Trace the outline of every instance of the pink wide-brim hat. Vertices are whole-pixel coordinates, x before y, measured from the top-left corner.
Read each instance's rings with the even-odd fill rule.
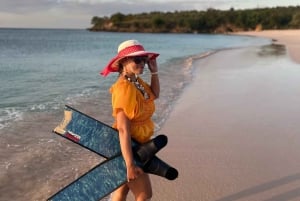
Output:
[[[107,65],[100,73],[101,75],[106,76],[111,72],[118,72],[119,64],[118,62],[122,59],[126,57],[143,56],[148,56],[150,60],[151,59],[154,59],[160,55],[157,53],[145,51],[144,47],[136,40],[128,40],[121,43],[118,48],[118,54],[113,58],[110,61]]]

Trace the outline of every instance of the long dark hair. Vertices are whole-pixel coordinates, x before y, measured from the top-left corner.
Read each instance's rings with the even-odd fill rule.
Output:
[[[122,73],[124,68],[123,63],[125,61],[129,58],[127,57],[123,58],[122,59],[118,61],[118,71],[121,76]]]
[[[118,67],[118,71],[120,75],[122,74],[124,66],[123,68],[123,66],[119,61]]]

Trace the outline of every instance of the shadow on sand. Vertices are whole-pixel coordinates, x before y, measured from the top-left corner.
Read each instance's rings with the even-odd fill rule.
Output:
[[[259,52],[258,53],[257,52],[258,56],[263,57],[274,56],[272,57],[276,56],[279,57],[277,56],[282,56],[286,55],[287,51],[286,53],[286,47],[284,45],[278,44],[269,44],[271,45],[266,45],[261,47]]]
[[[255,195],[256,194],[261,193],[286,184],[296,181],[296,180],[300,180],[300,172],[296,174],[292,175],[281,178],[270,182],[264,183],[260,185],[252,187],[231,195],[221,198],[215,201],[236,201],[236,200]],[[293,199],[293,198],[300,197],[300,187],[272,197],[263,201],[285,201]]]

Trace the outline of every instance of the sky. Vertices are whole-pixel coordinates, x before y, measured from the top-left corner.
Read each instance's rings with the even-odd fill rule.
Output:
[[[268,7],[287,6],[300,6],[300,0],[0,0],[0,27],[15,28],[87,28],[92,27],[90,23],[93,16],[97,16],[101,17],[106,16],[110,16],[115,13],[120,12],[124,14],[157,11],[168,12],[187,10],[206,10],[210,8],[225,10],[232,8],[237,9],[262,8]]]

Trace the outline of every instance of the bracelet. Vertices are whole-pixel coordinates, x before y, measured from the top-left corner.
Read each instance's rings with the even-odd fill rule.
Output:
[[[157,70],[156,72],[151,72],[151,75],[158,75],[158,74]]]

